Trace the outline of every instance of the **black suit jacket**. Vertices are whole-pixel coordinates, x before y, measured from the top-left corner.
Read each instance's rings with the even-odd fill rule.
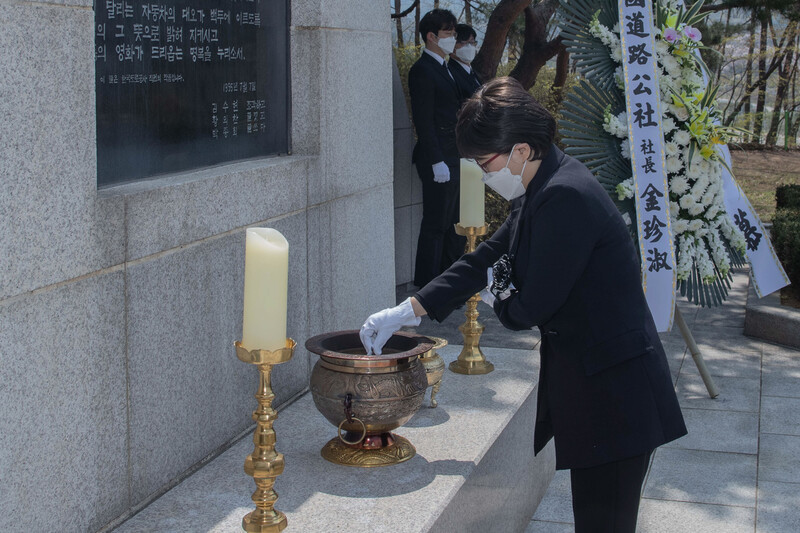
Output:
[[[419,291],[416,297],[432,318],[442,320],[458,305],[486,286],[486,270],[505,252],[511,257],[513,283],[517,290],[507,299],[495,303],[494,310],[506,328],[518,331],[538,326],[542,334],[537,420],[534,441],[536,454],[554,435],[558,469],[588,467],[639,455],[687,433],[674,389],[666,357],[642,290],[639,261],[628,228],[606,192],[583,164],[552,146],[522,198],[514,203],[512,213],[500,229],[489,239]]]
[[[455,134],[456,116],[460,106],[459,93],[455,80],[448,74],[446,63],[441,65],[425,51],[410,69],[408,79],[413,121],[417,135],[417,142],[415,146],[412,161],[424,165],[431,165],[443,161],[449,165],[457,167],[459,163],[459,155],[456,147]]]
[[[461,103],[473,95],[482,84],[478,77],[471,68],[469,73],[460,62],[451,58],[448,62],[448,67],[455,80],[459,90],[460,98]]]

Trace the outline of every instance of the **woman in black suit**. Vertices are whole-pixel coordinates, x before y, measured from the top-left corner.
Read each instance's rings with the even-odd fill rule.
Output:
[[[576,532],[634,533],[642,484],[653,448],[687,434],[667,364],[667,360],[641,287],[640,265],[628,228],[608,195],[584,165],[554,147],[555,121],[514,79],[500,78],[487,83],[462,107],[456,128],[459,151],[466,157],[473,157],[485,172],[484,181],[512,203],[512,212],[503,225],[488,239],[400,305],[371,315],[360,331],[367,352],[379,353],[386,340],[401,326],[418,324],[423,314],[440,321],[471,296],[487,286],[487,269],[495,273],[489,290],[483,293],[504,326],[514,331],[538,327],[542,335],[537,417],[533,443],[537,454],[553,436],[558,469],[570,469]]]

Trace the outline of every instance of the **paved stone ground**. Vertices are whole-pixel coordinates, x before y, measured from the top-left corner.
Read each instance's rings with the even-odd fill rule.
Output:
[[[800,531],[800,351],[743,336],[744,315],[748,281],[746,272],[737,272],[728,302],[722,308],[704,309],[682,303],[680,307],[721,393],[717,399],[710,399],[692,358],[677,328],[662,337],[689,432],[687,436],[655,450],[644,486],[638,528],[639,533],[739,533],[795,533]],[[568,471],[559,471],[525,533],[559,533],[573,531]],[[491,347],[535,348],[539,341],[538,332],[505,332],[486,306],[480,303],[481,321],[488,327],[480,343],[491,361]],[[465,318],[457,311],[442,325],[424,319],[417,332],[448,338],[454,344],[462,344],[457,327]],[[399,300],[412,293],[398,292]]]

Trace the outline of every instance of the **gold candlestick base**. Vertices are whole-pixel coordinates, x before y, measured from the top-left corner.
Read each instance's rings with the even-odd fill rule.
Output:
[[[463,348],[456,361],[451,362],[449,369],[455,373],[470,375],[486,374],[494,370],[494,365],[486,360],[485,356],[482,352],[479,343],[480,337],[484,330],[484,326],[478,322],[477,304],[480,300],[480,296],[476,293],[467,301],[465,314],[466,320],[459,328],[463,338]],[[466,227],[456,224],[455,231],[458,235],[466,236],[467,242],[464,253],[470,253],[475,250],[477,237],[487,234],[487,226],[475,227]]]
[[[259,373],[259,385],[257,395],[258,407],[251,416],[256,423],[253,439],[254,451],[245,459],[244,470],[246,474],[253,477],[257,487],[251,497],[257,508],[242,518],[242,528],[249,533],[278,533],[287,527],[287,519],[283,513],[274,509],[274,504],[279,495],[273,489],[276,478],[284,471],[284,459],[282,454],[276,452],[274,448],[276,436],[272,426],[278,414],[270,405],[274,397],[270,382],[272,366],[289,361],[293,355],[296,344],[294,340],[287,338],[285,347],[274,351],[256,349],[248,351],[239,341],[235,342],[237,357],[243,362],[258,365]]]

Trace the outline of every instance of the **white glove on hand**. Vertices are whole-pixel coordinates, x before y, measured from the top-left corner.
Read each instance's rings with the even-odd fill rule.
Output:
[[[434,175],[434,182],[439,183],[447,183],[450,179],[450,172],[448,166],[443,162],[437,162],[432,167]]]
[[[395,307],[385,309],[369,316],[360,329],[360,338],[367,354],[381,355],[382,349],[391,336],[403,326],[416,326],[420,324],[421,318],[415,315],[410,299],[408,298]]]
[[[493,307],[496,299],[490,290],[493,280],[493,270],[490,266],[487,270],[487,287],[480,291],[480,296],[482,301],[487,304],[491,307]]]

